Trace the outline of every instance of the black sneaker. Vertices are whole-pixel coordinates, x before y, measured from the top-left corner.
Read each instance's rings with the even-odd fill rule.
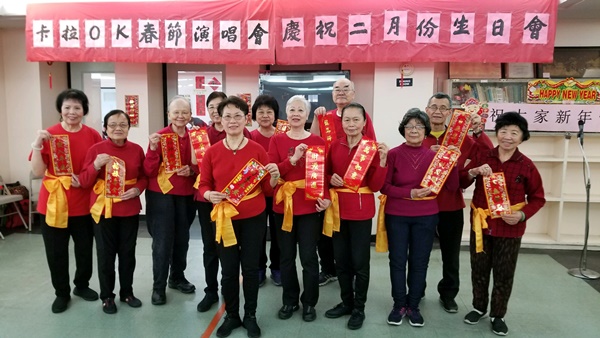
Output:
[[[508,328],[503,318],[495,317],[496,318],[491,318],[492,330],[494,334],[501,336],[506,336],[508,332]]]
[[[216,294],[211,293],[207,293],[197,306],[197,311],[200,312],[205,312],[209,310],[214,304],[218,303],[220,297]]]
[[[227,314],[223,323],[218,329],[216,333],[217,337],[228,337],[234,329],[238,328],[242,326],[242,322],[238,314],[234,314]]]
[[[322,271],[319,275],[319,286],[323,286],[336,281],[338,280],[337,276],[331,274],[327,274],[323,272]]]
[[[271,270],[271,277],[270,277],[272,281],[275,286],[282,286],[281,275],[281,274],[280,270]]]
[[[299,310],[299,305],[298,304],[294,305],[283,305],[279,311],[277,316],[281,319],[285,320],[291,318],[294,312]]]
[[[444,310],[449,313],[457,313],[458,311],[458,306],[454,299],[449,299],[440,297],[439,300]]]
[[[302,317],[305,322],[311,322],[315,320],[316,318],[316,311],[314,307],[315,306],[305,305],[304,304],[303,309]]]
[[[329,318],[333,318],[333,319],[348,315],[353,313],[353,308],[345,305],[344,303],[340,303],[331,309],[326,311],[325,313],[325,317]]]
[[[172,289],[176,289],[185,294],[189,294],[194,292],[195,290],[195,286],[191,283],[184,277],[183,278],[179,280],[175,280],[169,279],[168,282],[168,287]]]
[[[387,323],[390,325],[394,325],[398,326],[402,324],[402,320],[406,315],[407,311],[407,307],[400,307],[394,306],[394,308],[393,308],[388,316]]]
[[[104,314],[105,313],[110,314],[114,314],[117,312],[117,308],[113,298],[108,298],[104,300],[102,304]]]
[[[51,309],[53,313],[59,313],[64,312],[67,308],[71,298],[70,296],[63,297],[57,296],[52,305]]]
[[[73,291],[73,294],[82,298],[87,301],[93,301],[98,300],[98,293],[88,287],[84,288],[79,288],[75,287]]]
[[[424,320],[418,308],[409,308],[407,312],[407,317],[409,318],[409,322],[411,326],[416,327],[420,327],[424,326]]]
[[[465,323],[473,325],[477,324],[480,320],[486,316],[486,313],[480,311],[476,309],[474,309],[465,316],[464,321]]]
[[[261,336],[261,330],[257,324],[256,315],[253,313],[249,314],[246,314],[244,317],[242,326],[247,330],[247,336],[250,338],[256,338]]]
[[[348,329],[352,330],[356,330],[361,328],[366,317],[363,311],[356,309],[355,308],[352,312],[350,319],[348,321],[347,325]]]
[[[153,290],[151,298],[151,303],[154,305],[164,305],[166,302],[166,298],[165,291],[163,290]]]

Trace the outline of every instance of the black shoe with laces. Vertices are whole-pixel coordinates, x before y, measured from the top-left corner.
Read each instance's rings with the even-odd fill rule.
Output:
[[[345,305],[344,303],[339,303],[333,308],[325,312],[325,317],[329,318],[333,318],[333,319],[348,315],[353,313],[353,308]]]
[[[491,318],[491,322],[492,328],[493,333],[500,336],[506,336],[508,332],[508,328],[503,318],[497,317],[493,318]]]
[[[234,314],[227,314],[223,323],[218,329],[216,333],[217,337],[227,337],[231,334],[233,330],[242,326],[242,322],[239,316],[240,315],[236,313]]]
[[[303,307],[303,312],[302,317],[305,322],[311,322],[315,320],[316,318],[316,311],[314,307],[315,306],[311,306],[307,305]]]
[[[243,321],[243,326],[247,331],[247,336],[250,338],[257,338],[261,336],[261,330],[259,326],[257,324],[255,313],[248,313],[250,314],[245,314]]]
[[[291,318],[294,312],[299,310],[299,305],[298,304],[294,305],[283,305],[279,311],[277,316],[281,319],[285,320]]]
[[[73,294],[82,298],[87,301],[95,301],[99,299],[98,294],[97,292],[93,290],[88,287],[82,288],[75,287],[73,291]]]
[[[168,287],[172,289],[176,289],[185,294],[193,293],[195,290],[195,286],[191,283],[184,277],[181,279],[177,280],[169,279],[168,282]]]
[[[109,314],[114,314],[117,312],[117,308],[113,298],[106,298],[103,302],[102,304],[103,308],[103,312]]]
[[[356,330],[361,328],[366,317],[363,310],[354,309],[352,312],[350,319],[348,321],[347,325],[348,329],[352,330]]]
[[[337,276],[333,275],[334,274],[329,274],[322,272],[319,275],[319,286],[323,286],[336,281],[338,280]]]

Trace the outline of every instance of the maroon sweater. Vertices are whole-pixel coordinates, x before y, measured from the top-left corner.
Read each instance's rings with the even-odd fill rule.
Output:
[[[147,189],[154,192],[162,193],[157,180],[158,171],[162,161],[162,153],[160,141],[155,151],[148,148],[143,166],[145,175],[148,177],[148,185]],[[174,173],[169,180],[174,187],[167,193],[173,195],[186,196],[195,194],[193,186],[197,175],[188,176],[188,177],[178,175]],[[192,152],[189,134],[186,132],[183,137],[178,138],[182,165],[189,165],[190,167],[194,167],[191,162],[191,156]],[[158,131],[159,134],[163,134],[174,133],[170,125]]]
[[[344,192],[338,192],[340,211],[340,218],[344,220],[365,220],[373,218],[375,214],[375,199],[374,194],[367,194]],[[327,181],[329,182],[331,177],[334,173],[343,178],[356,152],[358,147],[349,148],[346,137],[334,141],[331,145],[328,152],[326,169],[327,173]],[[374,192],[378,191],[383,187],[387,172],[387,167],[380,167],[380,160],[379,153],[376,153],[362,182],[361,187],[368,187]]]
[[[384,213],[397,216],[425,216],[437,214],[439,210],[436,199],[426,200],[412,200],[410,194],[411,189],[417,189],[421,188],[420,183],[425,175],[429,166],[436,153],[423,145],[417,147],[413,147],[404,143],[399,146],[390,150],[387,157],[388,170],[385,182],[381,192],[387,196],[387,201]],[[454,190],[458,189],[459,184],[458,177],[458,171],[455,165],[442,189]]]
[[[290,160],[294,153],[296,146],[303,143],[309,146],[316,145],[325,145],[324,141],[321,137],[312,134],[304,140],[295,140],[290,138],[285,132],[272,137],[269,147],[269,156],[270,162],[277,164],[280,172],[281,178],[285,181],[293,181],[305,179],[305,159],[304,155],[293,167]],[[293,199],[293,211],[294,215],[303,215],[317,212],[316,209],[316,200],[305,200],[305,189],[298,188],[292,197]],[[284,214],[284,205],[283,201],[277,205],[275,197],[274,199],[273,212]],[[327,179],[325,179],[325,191],[324,198],[329,200],[329,185]],[[281,184],[275,187],[274,196],[276,196],[277,191],[281,188]]]
[[[141,194],[147,186],[148,180],[143,172],[144,154],[143,150],[138,144],[127,141],[123,146],[118,146],[108,139],[103,142],[96,144],[90,148],[84,162],[84,166],[79,178],[82,187],[89,188],[93,187],[97,179],[104,179],[105,175],[105,165],[98,171],[96,171],[93,164],[98,154],[106,154],[117,157],[125,161],[126,167],[126,180],[137,179],[136,185],[126,185],[125,190],[126,191],[134,187],[139,189]],[[113,203],[112,211],[112,215],[122,217],[138,215],[142,207],[139,196],[131,199],[123,201],[117,203]],[[91,191],[89,208],[96,202],[97,196],[93,191]]]
[[[482,165],[487,163],[491,168],[493,172],[504,172],[509,198],[512,205],[524,202],[528,203],[522,210],[526,216],[526,220],[515,225],[509,225],[500,218],[493,219],[489,217],[485,220],[488,224],[488,230],[484,229],[483,233],[493,236],[515,238],[523,236],[526,226],[526,221],[541,209],[545,203],[545,196],[541,176],[534,163],[517,149],[510,159],[502,163],[499,158],[498,146],[485,152],[478,152],[464,169],[460,171],[460,183],[463,188],[468,188],[475,180],[475,190],[473,196],[473,204],[479,208],[487,209],[488,207],[483,186],[483,178],[479,174],[474,181],[468,174],[468,170]]]

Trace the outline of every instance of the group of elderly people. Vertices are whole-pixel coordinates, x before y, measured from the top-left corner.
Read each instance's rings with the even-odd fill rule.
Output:
[[[459,311],[455,299],[459,289],[459,258],[464,202],[461,189],[476,183],[471,205],[472,221],[488,225],[471,231],[471,269],[474,309],[465,316],[465,323],[475,324],[489,312],[493,332],[501,336],[509,332],[504,320],[525,224],[545,203],[541,177],[532,161],[517,150],[520,143],[530,138],[526,120],[517,113],[505,113],[496,119],[495,129],[498,145],[494,148],[475,115],[472,122],[472,132],[459,147],[452,148],[461,155],[438,194],[420,184],[444,138],[452,101],[445,93],[433,94],[424,110],[412,108],[402,117],[398,130],[406,142],[390,150],[385,144],[376,142],[372,121],[362,105],[354,102],[354,84],[345,78],[334,83],[333,98],[338,108],[327,112],[322,106],[316,109],[311,132],[304,130],[312,105],[301,95],[290,97],[285,107],[288,129],[282,132],[275,128],[280,108],[274,96],[260,95],[251,107],[241,98],[214,91],[205,101],[212,124],[205,130],[210,143],[199,164],[187,125],[192,118],[190,101],[178,95],[168,103],[169,126],[150,135],[147,151],[127,139],[131,126],[130,116],[120,109],[109,112],[103,120],[104,137],[82,123],[90,107],[85,93],[75,89],[64,90],[55,100],[61,122],[39,133],[32,145],[31,161],[33,173],[44,177],[37,210],[43,215],[42,230],[48,264],[56,298],[51,307],[55,314],[66,310],[70,301],[69,238],[73,237],[76,265],[73,294],[91,302],[100,298],[104,313],[115,314],[115,260],[118,255],[119,300],[134,308],[142,305],[132,288],[136,260],[135,253],[141,206],[139,195],[145,190],[147,227],[152,239],[153,282],[151,304],[166,304],[166,287],[193,294],[195,287],[185,277],[190,226],[198,213],[201,228],[206,287],[197,311],[206,312],[219,300],[218,268],[221,264],[221,290],[227,315],[215,334],[223,338],[242,325],[250,338],[262,335],[256,317],[258,290],[265,280],[267,224],[270,231],[270,276],[275,285],[282,285],[282,304],[277,316],[285,321],[301,308],[303,321],[314,322],[319,295],[319,258],[316,250],[323,235],[331,238],[341,302],[324,313],[327,318],[350,316],[346,326],[354,331],[363,325],[370,278],[371,228],[376,211],[375,192],[382,192],[377,229],[378,244],[389,251],[392,308],[386,323],[399,326],[405,317],[413,327],[425,325],[418,306],[425,293],[427,268],[436,232],[439,237],[443,266],[442,278],[437,287],[443,309],[451,313]],[[513,211],[499,218],[490,218],[483,177],[503,171]],[[231,188],[250,163],[258,163],[258,179],[234,204]],[[91,289],[93,237],[96,241],[100,295]],[[240,266],[244,301],[244,316],[240,318]],[[250,113],[259,127],[250,133],[246,128]],[[488,292],[491,272],[494,276],[491,300]],[[302,276],[300,284],[296,263],[299,254]],[[178,166],[173,170],[171,159],[175,152]]]

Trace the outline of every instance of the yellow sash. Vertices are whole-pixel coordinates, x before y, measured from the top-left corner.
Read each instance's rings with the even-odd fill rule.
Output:
[[[357,192],[347,188],[335,188],[329,189],[331,201],[331,206],[325,210],[325,215],[323,229],[322,233],[328,237],[332,237],[334,231],[339,233],[341,219],[340,217],[338,192],[347,193],[374,194],[369,187],[360,187]]]
[[[376,245],[376,252],[388,252],[388,241],[387,232],[385,224],[385,207],[387,200],[387,196],[383,194],[379,196],[380,204],[377,219]],[[431,200],[436,198],[438,196],[428,196],[421,198],[404,198],[410,200]]]
[[[376,244],[375,249],[376,247],[376,252],[388,252],[388,243],[387,230],[385,224],[385,206],[387,199],[387,195],[381,194],[379,197],[380,203],[377,220]]]
[[[165,169],[164,162],[160,164],[159,171],[157,177],[157,182],[163,194],[167,194],[172,188],[173,190],[173,186],[169,180],[174,173],[169,173],[167,174]]]
[[[488,229],[486,218],[491,215],[489,209],[478,208],[471,202],[471,207],[473,211],[472,220],[472,228],[475,233],[476,241],[476,253],[483,252],[483,238],[482,229]],[[518,211],[522,209],[526,204],[525,202],[522,202],[511,206],[511,211]]]
[[[57,228],[67,228],[68,220],[68,203],[65,191],[70,189],[71,185],[71,176],[55,176],[46,171],[45,173],[46,179],[42,181],[49,194],[46,213],[46,223],[50,226]]]
[[[231,218],[239,214],[236,208],[229,201],[225,200],[213,206],[214,207],[210,214],[211,220],[216,222],[216,242],[220,243],[222,237],[224,246],[227,247],[237,244],[237,240],[234,231]],[[255,191],[245,196],[241,201],[249,200],[257,196],[262,193],[262,189],[259,186]]]
[[[199,175],[201,174],[198,174],[194,184],[193,187],[196,189],[198,189],[200,181],[201,176]]]
[[[101,179],[98,179],[95,184],[93,188],[93,192],[97,195],[97,198],[90,210],[92,216],[95,222],[98,224],[104,208],[105,211],[105,218],[112,218],[112,204],[115,203],[121,202],[121,199],[117,198],[105,198],[105,180]],[[137,179],[133,178],[135,179],[126,180],[124,185],[133,185],[137,183]]]
[[[293,225],[293,195],[297,188],[305,188],[305,180],[288,181],[284,181],[280,178],[277,183],[283,186],[278,190],[276,196],[276,204],[280,204],[282,200],[284,203],[284,213],[282,229],[284,231],[291,232]]]

